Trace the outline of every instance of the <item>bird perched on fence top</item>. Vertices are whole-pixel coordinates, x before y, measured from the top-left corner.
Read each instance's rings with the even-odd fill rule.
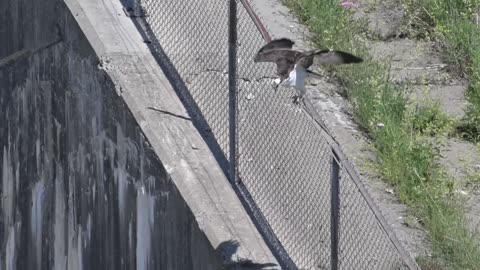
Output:
[[[306,92],[305,85],[305,80],[308,75],[319,75],[308,69],[314,62],[314,61],[319,64],[338,64],[359,63],[363,61],[361,58],[345,52],[330,50],[316,50],[305,52],[296,51],[292,49],[294,42],[291,40],[286,38],[282,38],[271,41],[260,49],[254,59],[255,62],[274,62],[277,66],[277,74],[279,77],[280,81],[275,88],[275,90],[281,85],[288,87],[292,87],[298,90],[299,95],[294,96],[294,103],[297,103],[302,100]]]

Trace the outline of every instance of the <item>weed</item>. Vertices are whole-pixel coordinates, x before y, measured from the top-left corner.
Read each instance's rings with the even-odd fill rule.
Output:
[[[480,26],[477,22],[480,11],[480,0],[403,0],[407,16],[407,20],[410,24],[410,34],[417,37],[422,35],[418,33],[428,33],[442,43],[444,49],[447,62],[456,68],[457,73],[468,77],[471,83],[469,89],[467,97],[469,104],[467,108],[465,116],[462,120],[457,130],[459,135],[463,138],[476,142],[480,141]]]
[[[449,117],[446,113],[442,111],[438,103],[428,104],[418,105],[412,108],[413,112],[411,112],[413,119],[411,120],[413,129],[420,134],[427,136],[435,136],[440,135],[447,136],[453,132],[455,124],[455,120]]]
[[[425,257],[421,256],[423,257],[417,257],[416,260],[418,264],[422,270],[446,270],[444,264],[433,258],[429,258]]]
[[[471,173],[467,175],[466,180],[465,186],[469,189],[475,191],[476,193],[479,189],[480,191],[480,172],[475,172],[477,173]]]

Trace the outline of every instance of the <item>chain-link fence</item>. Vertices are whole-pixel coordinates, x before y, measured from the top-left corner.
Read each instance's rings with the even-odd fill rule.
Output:
[[[138,22],[166,74],[170,78],[193,118],[226,172],[230,173],[232,183],[248,206],[252,217],[284,269],[415,269],[416,265],[400,246],[362,186],[350,164],[346,161],[333,140],[321,126],[321,122],[307,101],[303,106],[293,105],[291,97],[295,94],[293,89],[282,88],[275,92],[272,83],[275,76],[276,65],[269,63],[254,63],[253,58],[257,51],[269,38],[247,0],[141,0],[129,14],[139,16]],[[229,21],[229,13],[237,18]],[[235,61],[229,61],[229,54]],[[229,90],[235,95],[229,97]]]
[[[340,269],[408,269],[408,265],[403,261],[401,255],[395,248],[391,241],[374,214],[368,203],[362,195],[351,176],[343,167],[341,173],[340,203],[340,207],[339,246],[339,257]],[[358,248],[363,246],[365,248]]]

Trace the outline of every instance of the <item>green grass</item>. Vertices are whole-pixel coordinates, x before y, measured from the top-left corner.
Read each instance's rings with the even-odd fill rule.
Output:
[[[432,103],[422,106],[418,106],[415,111],[411,112],[413,119],[412,118],[413,125],[413,129],[419,133],[426,135],[433,136],[441,135],[448,136],[452,134],[455,127],[455,120],[451,118],[444,112],[443,112],[438,103]]]
[[[458,126],[459,135],[464,138],[476,142],[480,141],[480,26],[475,23],[476,16],[480,16],[480,0],[402,0],[407,11],[408,21],[413,28],[414,35],[421,36],[428,32],[435,39],[443,43],[446,60],[456,68],[457,73],[467,76],[470,81],[470,86],[467,95],[469,103],[465,117]]]
[[[478,172],[471,172],[467,175],[466,180],[465,186],[470,190],[474,190],[472,191],[477,192],[480,190],[480,171]]]
[[[454,181],[445,175],[437,162],[438,152],[436,135],[448,133],[452,125],[448,117],[438,113],[438,107],[428,104],[423,107],[415,107],[408,103],[401,88],[390,81],[388,71],[388,65],[374,61],[369,57],[363,41],[366,37],[361,26],[352,21],[349,12],[339,6],[337,0],[283,0],[293,10],[314,35],[313,42],[318,48],[333,48],[348,51],[361,56],[366,60],[363,64],[354,66],[334,67],[330,69],[345,87],[347,96],[352,103],[357,121],[370,137],[376,154],[380,161],[379,170],[388,181],[395,186],[402,201],[409,206],[428,232],[436,255],[441,256],[451,269],[480,269],[480,250],[476,238],[466,227],[460,205],[456,201]]]

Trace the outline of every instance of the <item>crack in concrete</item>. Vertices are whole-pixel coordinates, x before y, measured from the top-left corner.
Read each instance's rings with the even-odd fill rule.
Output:
[[[189,84],[191,84],[191,80],[203,74],[207,74],[216,73],[222,75],[227,75],[229,74],[228,70],[224,70],[212,68],[207,68],[207,69],[197,72],[189,73],[185,75],[185,81]],[[270,79],[273,80],[278,78],[279,77],[265,75],[263,76],[251,78],[245,76],[241,76],[236,79],[241,80],[245,82],[260,82],[264,80]]]

